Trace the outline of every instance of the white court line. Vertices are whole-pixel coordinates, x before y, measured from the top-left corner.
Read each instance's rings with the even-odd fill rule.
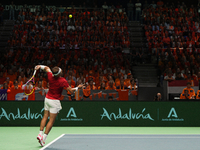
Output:
[[[56,141],[65,135],[66,134],[63,134],[51,142],[46,145],[42,148],[39,150],[43,150]]]
[[[167,139],[169,138],[178,139],[176,138],[180,139],[178,138],[185,139],[183,138],[187,139],[191,139],[189,138],[193,139],[196,138],[194,139],[199,138],[200,138],[200,137],[88,137],[89,138],[95,139],[93,138],[98,139],[106,139],[104,138],[109,139],[109,138],[113,139],[111,138],[118,139],[126,138],[129,139],[134,139],[132,138],[141,139],[146,138],[150,139],[154,138],[155,139],[160,138]],[[66,137],[71,139],[72,138],[82,138],[84,137]],[[87,137],[86,137],[83,138],[87,138]]]
[[[192,134],[186,135],[176,135],[178,134],[172,135],[151,135],[153,134],[147,135],[126,135],[128,136],[124,135],[117,135],[118,136],[117,138],[116,135],[102,135],[98,134],[100,135],[88,135],[88,133],[86,137],[85,135],[78,135],[70,134],[65,134],[68,135],[64,138],[83,138],[83,137],[84,136],[84,138],[95,138],[96,139],[105,138],[109,139],[110,138],[118,139],[119,138],[119,139],[124,138],[132,139],[135,138],[139,139],[146,138],[154,138],[154,139],[158,138],[162,138],[166,139],[171,138],[175,139],[178,138],[182,139],[187,138],[185,139],[189,138],[188,139],[192,138],[190,139],[196,138],[200,138],[200,135],[199,134],[195,135],[190,135]]]

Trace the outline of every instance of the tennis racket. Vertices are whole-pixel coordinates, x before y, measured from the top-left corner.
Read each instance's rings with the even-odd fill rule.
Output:
[[[35,88],[35,83],[34,78],[37,70],[34,70],[33,76],[24,84],[22,89],[24,90],[24,94],[26,95],[30,95],[34,92]],[[32,82],[33,82],[33,89],[31,90],[25,90],[25,88],[28,84],[28,83]],[[30,92],[27,92],[28,91]]]

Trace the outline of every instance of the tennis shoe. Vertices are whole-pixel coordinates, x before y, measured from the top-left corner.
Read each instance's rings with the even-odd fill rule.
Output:
[[[40,143],[41,146],[44,146],[45,144],[45,142],[43,140],[43,136],[39,134],[38,134],[37,138],[39,143]]]

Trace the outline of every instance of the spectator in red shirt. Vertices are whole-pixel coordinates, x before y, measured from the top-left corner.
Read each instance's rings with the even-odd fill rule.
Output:
[[[170,39],[169,36],[168,38],[166,34],[165,37],[163,39],[164,46],[167,47],[170,43]]]

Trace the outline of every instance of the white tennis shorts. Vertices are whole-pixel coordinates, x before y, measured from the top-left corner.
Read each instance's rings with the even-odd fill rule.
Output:
[[[45,97],[44,105],[44,109],[50,112],[51,113],[55,113],[53,114],[59,113],[59,112],[62,108],[60,101],[61,100],[55,100],[49,99]]]

